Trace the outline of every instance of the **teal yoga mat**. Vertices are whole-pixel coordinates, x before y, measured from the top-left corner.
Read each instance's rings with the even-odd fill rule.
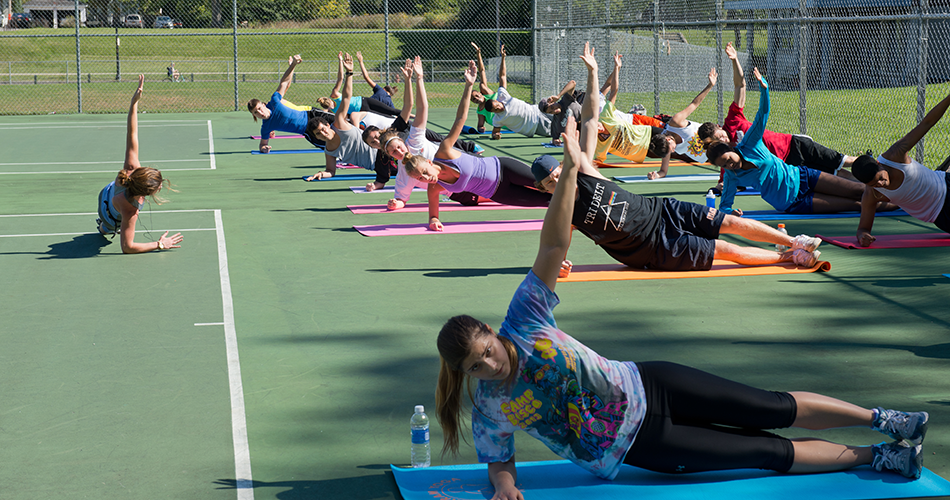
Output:
[[[950,495],[950,482],[925,469],[920,479],[913,481],[889,472],[877,472],[866,466],[835,473],[792,475],[751,469],[676,475],[655,473],[624,464],[615,481],[601,480],[577,466],[565,460],[517,463],[518,485],[522,490],[525,500],[575,500],[580,499],[635,500],[726,500],[749,499],[790,500],[863,500]],[[408,469],[391,466],[399,489],[405,500],[484,500],[491,497],[493,490],[489,483],[486,464]]]

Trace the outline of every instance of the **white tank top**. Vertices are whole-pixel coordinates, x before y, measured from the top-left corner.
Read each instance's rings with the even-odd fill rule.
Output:
[[[878,163],[900,170],[904,173],[904,179],[900,187],[894,190],[882,188],[874,188],[879,192],[884,195],[911,215],[923,221],[934,222],[942,210],[947,194],[946,173],[933,171],[912,159],[910,164],[897,163],[879,156]]]

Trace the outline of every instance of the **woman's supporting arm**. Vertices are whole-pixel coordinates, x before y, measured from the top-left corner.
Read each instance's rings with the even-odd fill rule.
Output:
[[[871,186],[866,186],[861,200],[861,212],[856,236],[858,244],[863,247],[869,246],[876,238],[871,233],[875,217],[878,201],[875,190]]]
[[[506,462],[494,462],[488,464],[488,472],[490,481],[495,489],[495,493],[491,500],[523,500],[524,498],[520,490],[515,486],[517,477],[515,461],[514,456]]]
[[[434,183],[427,186],[428,215],[429,215],[429,229],[435,231],[443,231],[443,226],[439,218],[439,201],[440,194],[443,189],[441,185]]]

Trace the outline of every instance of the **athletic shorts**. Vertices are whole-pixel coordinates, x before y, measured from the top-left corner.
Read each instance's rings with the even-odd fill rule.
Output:
[[[798,165],[800,181],[798,196],[784,211],[791,214],[813,214],[813,199],[815,187],[817,184],[821,171]]]
[[[942,209],[933,223],[940,229],[950,234],[950,172],[945,172],[945,178],[947,185],[947,192]]]
[[[670,271],[706,270],[711,268],[715,252],[715,240],[718,238],[725,214],[717,209],[664,197],[658,231],[659,237],[656,255],[648,268]]]
[[[750,468],[787,472],[794,463],[794,448],[790,440],[764,430],[790,427],[794,423],[797,412],[797,402],[789,393],[758,389],[689,367],[667,362],[637,362],[643,385],[646,413],[634,441],[624,459],[624,463],[659,472],[681,473]]]
[[[838,152],[816,142],[807,136],[797,135],[793,135],[789,145],[789,150],[784,162],[790,165],[803,166],[835,175],[844,158],[844,154]]]

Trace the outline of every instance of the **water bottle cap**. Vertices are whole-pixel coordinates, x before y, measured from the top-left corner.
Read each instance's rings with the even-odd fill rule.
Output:
[[[415,413],[424,413],[424,405],[416,405],[414,408]]]
[[[777,227],[781,228],[785,228],[785,224],[783,223],[781,223],[777,225],[779,226]]]

